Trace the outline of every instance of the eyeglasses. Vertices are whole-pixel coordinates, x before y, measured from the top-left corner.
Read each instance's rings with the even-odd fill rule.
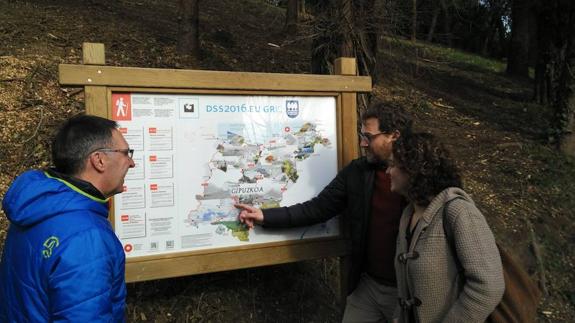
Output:
[[[365,141],[369,144],[370,143],[378,136],[382,134],[386,134],[384,132],[376,133],[378,134],[362,133],[360,131],[359,136],[361,141]]]
[[[124,149],[112,149],[104,148],[100,148],[93,151],[94,152],[98,151],[107,152],[115,152],[122,153],[130,158],[132,158],[134,153],[134,149],[128,149],[130,148]]]

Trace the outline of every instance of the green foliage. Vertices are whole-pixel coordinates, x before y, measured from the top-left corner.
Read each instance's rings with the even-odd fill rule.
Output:
[[[488,58],[484,57],[457,49],[429,43],[421,42],[414,43],[408,40],[393,38],[388,38],[387,40],[408,50],[417,51],[420,57],[433,60],[443,61],[447,61],[448,63],[472,70],[483,70],[497,73],[501,73],[505,71],[506,65],[503,61]]]
[[[493,72],[500,73],[505,70],[505,64],[501,61],[491,59],[480,56],[476,54],[467,53],[460,50],[455,49],[446,47],[436,46],[429,46],[430,51],[435,55],[440,56],[446,57],[450,61],[461,64],[466,65],[472,66]]]

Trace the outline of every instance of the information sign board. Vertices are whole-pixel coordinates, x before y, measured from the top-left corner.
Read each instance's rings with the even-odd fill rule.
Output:
[[[262,208],[286,206],[309,200],[318,194],[336,175],[338,164],[337,157],[336,97],[326,96],[284,96],[183,94],[111,92],[111,118],[120,124],[120,130],[135,153],[133,157],[136,166],[128,171],[124,185],[124,192],[114,198],[114,227],[128,257],[142,256],[225,247],[243,246],[280,241],[334,236],[339,234],[337,219],[309,227],[280,230],[265,229],[259,226],[251,230],[237,222],[238,211],[233,204],[244,203]]]

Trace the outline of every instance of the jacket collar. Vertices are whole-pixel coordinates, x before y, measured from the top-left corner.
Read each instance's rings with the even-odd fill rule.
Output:
[[[75,188],[80,190],[79,194],[80,193],[98,201],[103,202],[107,201],[107,198],[95,187],[91,183],[69,175],[61,173],[57,171],[53,168],[50,168],[45,170],[48,176],[62,181],[69,186],[68,184],[71,184]]]
[[[427,207],[421,219],[428,225],[433,219],[443,208],[446,203],[452,200],[457,198],[461,198],[469,202],[473,203],[473,201],[469,195],[460,188],[452,187],[444,190],[434,197],[430,203]]]
[[[469,195],[460,188],[452,187],[444,190],[434,197],[425,210],[424,213],[416,226],[408,249],[412,251],[420,235],[430,224],[435,217],[442,211],[445,204],[450,201],[457,198],[461,198],[473,204],[473,201]],[[414,208],[413,203],[410,203],[404,212],[410,216],[403,217],[400,221],[400,230],[407,230],[412,213],[413,215]]]

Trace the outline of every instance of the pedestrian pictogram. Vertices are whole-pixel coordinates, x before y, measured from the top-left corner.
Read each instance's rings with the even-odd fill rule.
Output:
[[[132,121],[131,100],[131,95],[122,93],[112,93],[112,119],[119,121]]]

